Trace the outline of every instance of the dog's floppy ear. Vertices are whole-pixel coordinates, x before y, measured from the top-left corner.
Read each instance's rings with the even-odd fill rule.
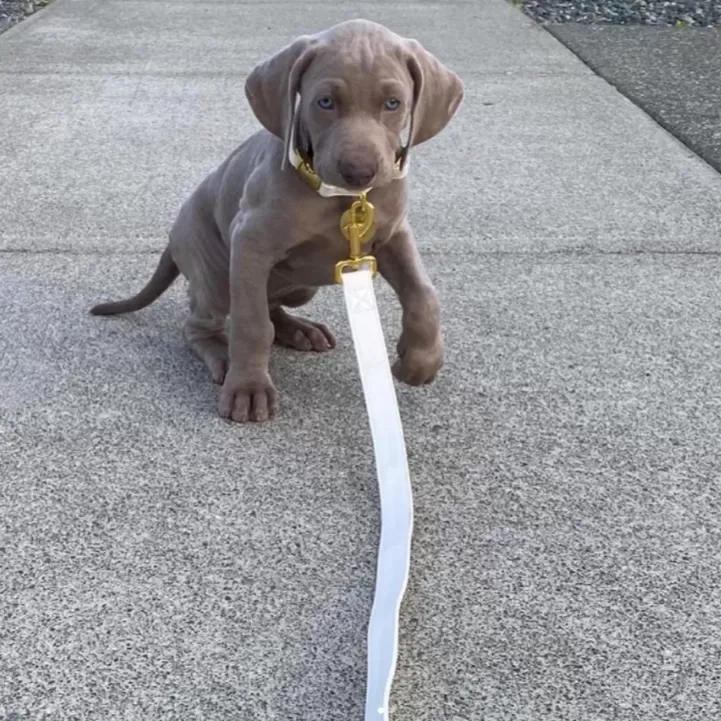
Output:
[[[245,93],[252,110],[259,121],[269,132],[278,137],[287,144],[294,119],[297,93],[303,73],[310,63],[314,54],[315,39],[310,36],[302,36],[281,50],[267,60],[259,64],[252,70],[245,83]]]
[[[408,148],[426,141],[441,132],[455,114],[463,99],[464,91],[463,83],[457,74],[447,68],[434,56],[415,40],[408,40],[406,45],[407,51],[407,66],[414,84],[413,101],[408,141]]]

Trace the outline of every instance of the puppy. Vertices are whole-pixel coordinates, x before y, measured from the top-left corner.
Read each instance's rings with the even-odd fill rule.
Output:
[[[94,306],[94,315],[124,314],[150,305],[182,273],[189,285],[190,313],[184,329],[188,344],[207,366],[214,382],[221,384],[219,415],[238,422],[268,420],[278,411],[278,395],[267,368],[273,341],[303,351],[327,351],[335,346],[333,334],[322,324],[296,317],[285,310],[307,304],[321,286],[333,283],[335,265],[349,256],[349,243],[341,230],[340,217],[360,195],[375,207],[375,231],[368,233],[361,251],[377,258],[378,270],[395,291],[402,307],[402,325],[393,372],[400,381],[413,385],[432,383],[444,360],[437,295],[418,256],[406,211],[406,177],[410,148],[436,136],[452,118],[464,98],[462,80],[414,40],[406,39],[371,21],[353,20],[298,39],[253,69],[246,81],[246,99],[263,128],[241,145],[197,187],[181,208],[155,272],[144,289],[128,300]]]

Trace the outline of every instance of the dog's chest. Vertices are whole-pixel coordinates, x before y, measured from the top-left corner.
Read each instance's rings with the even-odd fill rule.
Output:
[[[275,273],[296,285],[309,286],[318,286],[332,284],[334,280],[334,271],[336,263],[349,258],[349,244],[339,231],[321,235],[312,236],[293,248],[284,260],[276,266]],[[362,254],[370,254],[377,235],[362,245]]]
[[[325,216],[317,228],[309,227],[305,228],[297,242],[290,250],[283,261],[276,266],[275,274],[294,284],[308,286],[317,286],[333,284],[336,263],[350,258],[350,242],[342,233],[340,226],[341,211]],[[382,206],[376,209],[375,230],[361,246],[362,255],[372,254],[373,247],[387,239],[391,225],[389,215]]]

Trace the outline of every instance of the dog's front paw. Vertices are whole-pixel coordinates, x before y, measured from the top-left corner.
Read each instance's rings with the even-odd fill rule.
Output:
[[[412,386],[418,386],[432,383],[436,377],[443,364],[443,347],[440,340],[431,345],[408,345],[401,339],[398,346],[398,358],[392,368],[393,375],[400,381]]]
[[[264,422],[274,417],[278,411],[279,403],[278,393],[268,373],[234,373],[232,367],[226,376],[220,392],[219,409],[220,416],[241,423],[249,421],[258,422]]]

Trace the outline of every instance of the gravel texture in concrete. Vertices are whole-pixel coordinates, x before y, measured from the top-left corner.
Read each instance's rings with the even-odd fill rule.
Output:
[[[84,310],[109,287],[125,290],[152,266],[154,256],[130,255],[105,268],[96,256],[12,254],[2,263],[2,437],[3,621],[0,636],[0,709],[28,719],[83,718],[94,719],[361,718],[365,627],[370,608],[377,533],[377,495],[350,339],[339,300],[330,288],[307,311],[339,332],[339,349],[325,357],[276,352],[272,367],[284,399],[283,413],[273,426],[238,428],[215,417],[215,392],[202,367],[183,347],[180,330],[185,304],[181,286],[146,311],[120,320],[90,318]],[[719,493],[721,266],[718,258],[701,255],[484,255],[470,262],[462,249],[431,263],[444,308],[449,363],[437,386],[422,392],[399,388],[415,493],[416,524],[411,581],[403,611],[400,663],[393,697],[394,719],[629,719],[647,721],[714,718],[721,694],[717,669],[721,535]],[[391,338],[399,318],[390,292],[378,286],[384,323]]]
[[[669,25],[684,28],[690,26],[706,27],[721,24],[721,2],[717,0],[512,0],[515,4],[520,5],[527,14],[543,23],[568,23],[630,25],[639,24],[657,26]]]
[[[47,6],[53,0],[0,0],[0,34],[22,21],[40,9]]]

